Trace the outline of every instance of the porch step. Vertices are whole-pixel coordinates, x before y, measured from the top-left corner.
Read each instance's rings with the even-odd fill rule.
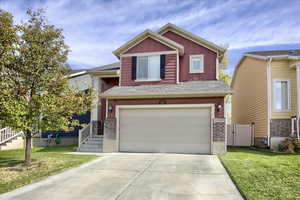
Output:
[[[81,147],[83,147],[86,148],[84,147],[89,148],[94,148],[95,149],[102,148],[102,144],[96,144],[84,143],[86,144],[82,144]]]
[[[83,143],[86,144],[102,144],[103,143],[101,139],[100,141],[98,140],[89,140]]]
[[[87,141],[86,141],[82,144],[81,144],[80,148],[77,149],[77,151],[82,152],[102,152],[103,138],[103,136],[101,135],[95,135],[93,136],[88,138]]]
[[[102,151],[102,147],[101,149],[87,148],[80,147],[77,151],[82,152],[94,152],[101,153]]]
[[[89,139],[87,140],[92,141],[102,141],[103,139],[103,137],[89,137]]]
[[[92,138],[103,138],[103,135],[93,135]]]

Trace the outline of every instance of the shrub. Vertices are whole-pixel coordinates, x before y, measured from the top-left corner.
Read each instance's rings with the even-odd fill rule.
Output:
[[[278,145],[278,150],[281,152],[291,153],[300,152],[300,140],[299,140],[296,138],[289,137],[287,138]]]

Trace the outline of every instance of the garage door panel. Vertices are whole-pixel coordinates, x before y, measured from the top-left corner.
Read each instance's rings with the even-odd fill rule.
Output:
[[[119,113],[119,147],[120,151],[137,152],[161,152],[184,153],[210,153],[210,108],[170,108],[166,109],[158,108],[153,109],[121,109]]]

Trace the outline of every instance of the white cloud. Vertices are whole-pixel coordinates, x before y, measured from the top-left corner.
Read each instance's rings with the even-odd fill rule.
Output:
[[[218,44],[230,44],[231,49],[242,48],[253,46],[292,43],[300,43],[300,16],[299,12],[300,2],[296,0],[287,1],[263,0],[259,1],[251,0],[243,1],[233,0],[225,1],[221,0],[212,2],[208,1],[187,0],[183,1],[159,0],[121,1],[123,0],[109,1],[83,0],[74,1],[70,0],[23,1],[19,0],[10,1],[1,0],[0,7],[13,13],[17,22],[25,18],[25,12],[27,8],[46,8],[49,22],[60,28],[64,29],[64,34],[66,38],[66,42],[70,47],[72,51],[69,56],[70,63],[80,63],[80,65],[95,66],[105,64],[116,61],[115,56],[111,52],[119,46],[145,29],[149,28],[155,30],[166,23],[171,22],[176,24],[209,40]]]

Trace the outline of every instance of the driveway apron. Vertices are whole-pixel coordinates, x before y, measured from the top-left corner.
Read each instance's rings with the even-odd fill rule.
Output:
[[[92,162],[79,167],[50,177],[41,181],[18,189],[2,195],[0,195],[0,199],[13,200],[74,200],[78,199],[91,200],[113,200],[117,199],[124,200],[194,200],[198,199],[213,200],[222,199],[227,200],[241,200],[243,199],[222,165],[217,157],[213,155],[164,154],[124,153],[105,154],[104,157]]]

